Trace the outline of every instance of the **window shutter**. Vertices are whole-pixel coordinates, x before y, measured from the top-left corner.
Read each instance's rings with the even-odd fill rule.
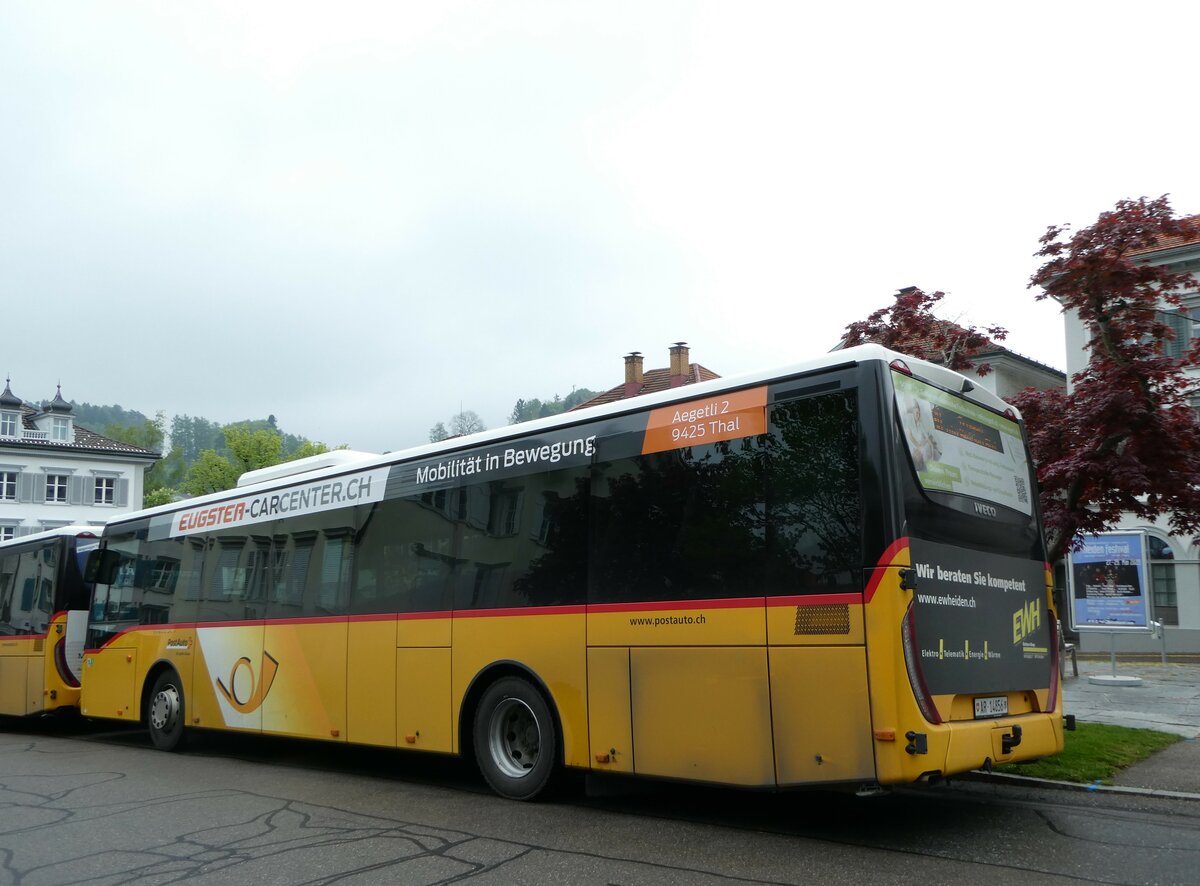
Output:
[[[84,487],[84,482],[85,478],[81,476],[71,475],[68,479],[68,487],[67,494],[69,503],[75,505],[79,505],[83,503]]]
[[[18,477],[18,500],[22,502],[32,502],[35,496],[37,479],[33,474],[26,472],[22,472]]]
[[[1186,313],[1177,311],[1158,311],[1156,319],[1172,330],[1174,338],[1163,342],[1163,352],[1165,356],[1176,359],[1180,358],[1190,349],[1192,321]]]
[[[125,479],[118,479],[116,483],[115,498],[115,505],[122,507],[128,506],[129,494],[129,480]]]

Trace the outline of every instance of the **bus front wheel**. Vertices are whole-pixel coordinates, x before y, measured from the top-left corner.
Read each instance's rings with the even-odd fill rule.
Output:
[[[551,783],[558,768],[558,734],[551,711],[543,695],[527,681],[517,677],[505,677],[490,685],[480,699],[473,725],[474,750],[479,769],[487,782],[500,796],[517,800],[530,800],[543,792]]]
[[[180,679],[174,671],[164,671],[157,678],[151,691],[147,706],[147,720],[152,743],[159,749],[169,751],[178,750],[183,746],[184,732],[184,697]]]

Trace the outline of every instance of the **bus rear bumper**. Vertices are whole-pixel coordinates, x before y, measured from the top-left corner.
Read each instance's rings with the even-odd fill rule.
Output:
[[[1063,727],[1061,715],[1038,713],[990,720],[958,721],[949,724],[943,774],[950,775],[984,767],[991,763],[1009,763],[1036,759],[1060,752],[1063,747]]]

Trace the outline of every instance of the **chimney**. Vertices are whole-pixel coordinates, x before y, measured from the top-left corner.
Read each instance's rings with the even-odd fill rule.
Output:
[[[624,357],[625,365],[625,380],[623,398],[635,396],[639,393],[643,383],[643,357],[640,352],[634,351]]]
[[[676,342],[670,349],[670,387],[676,387],[682,385],[689,372],[690,363],[689,358],[689,350],[686,342]]]

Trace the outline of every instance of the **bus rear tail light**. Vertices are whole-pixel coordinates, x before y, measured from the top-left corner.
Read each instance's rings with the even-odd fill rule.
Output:
[[[913,373],[910,367],[902,359],[894,359],[888,366],[893,370],[899,372],[907,376],[912,377]]]
[[[920,664],[920,652],[917,642],[913,603],[910,602],[902,624],[902,644],[908,678],[917,704],[924,718],[932,724],[940,724],[942,720],[926,684]]]
[[[1054,712],[1057,708],[1060,686],[1061,648],[1060,627],[1056,615],[1051,611],[1049,615],[1050,635],[1050,648],[1051,670],[1047,708],[1048,713]]]
[[[74,688],[79,688],[81,684],[79,680],[71,671],[66,660],[66,643],[65,638],[60,638],[55,644],[53,657],[57,672],[64,683],[68,686]]]

